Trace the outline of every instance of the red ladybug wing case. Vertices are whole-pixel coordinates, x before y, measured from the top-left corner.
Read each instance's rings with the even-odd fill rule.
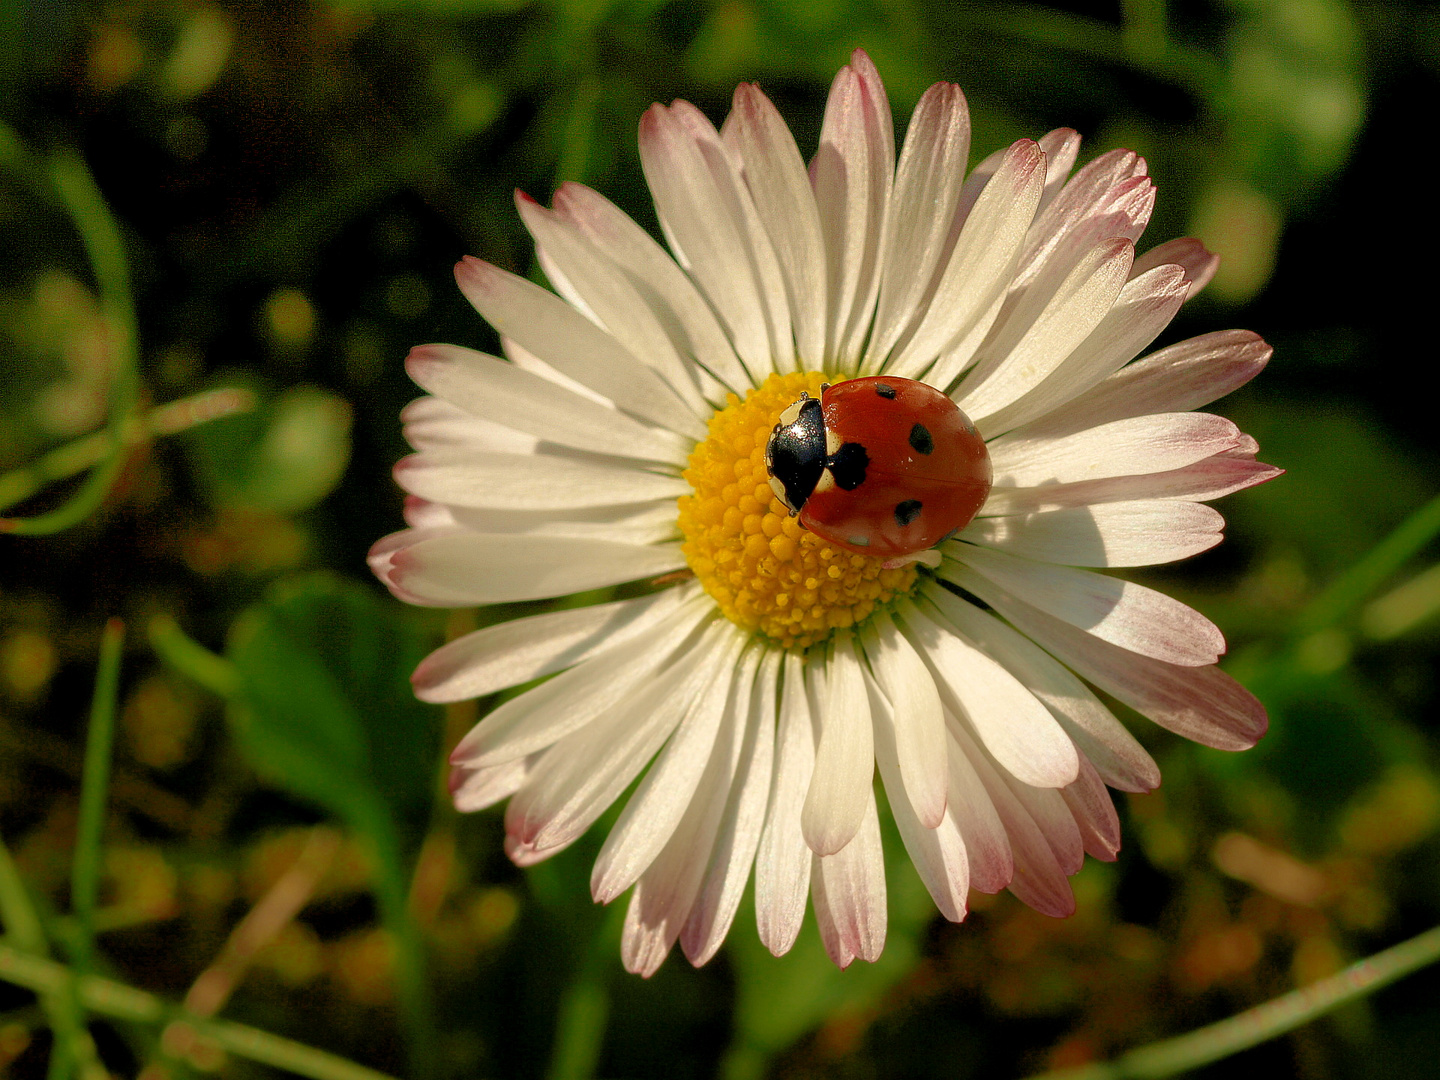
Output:
[[[813,493],[801,512],[801,522],[818,535],[846,549],[887,559],[928,549],[972,519],[988,495],[992,473],[984,444],[968,419],[945,395],[924,383],[881,376],[851,380],[826,389],[822,401],[827,429],[835,433],[841,444],[859,443],[868,459],[862,482],[849,491],[838,485]]]

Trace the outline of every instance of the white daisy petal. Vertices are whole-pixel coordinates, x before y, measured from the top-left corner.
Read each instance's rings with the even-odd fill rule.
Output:
[[[699,695],[625,807],[597,857],[592,870],[591,893],[596,902],[607,904],[628,888],[644,873],[672,836],[691,803],[716,748],[717,735],[727,714],[727,705],[738,693],[747,703],[758,657],[753,649],[739,665],[736,678],[716,677]],[[729,675],[746,640],[737,630],[725,651],[716,656],[717,672]],[[729,708],[733,729],[735,708]]]
[[[1066,877],[1073,876],[1082,867],[1085,853],[1080,830],[1061,793],[1064,789],[1037,788],[1024,784],[1001,768],[997,772],[1040,831],[1049,845],[1059,867]]]
[[[957,230],[952,230],[970,144],[969,112],[963,93],[954,84],[940,83],[927,90],[915,107],[898,162],[888,210],[882,261],[882,276],[873,329],[862,369],[878,372],[894,344],[906,333],[954,243]]]
[[[698,586],[689,584],[635,599],[553,612],[517,619],[473,631],[430,653],[415,670],[412,680],[417,696],[430,703],[449,703],[485,695],[560,671],[616,648],[657,625],[696,597]]]
[[[459,765],[451,766],[449,783],[450,793],[456,809],[461,812],[472,812],[485,809],[514,794],[525,782],[532,771],[538,754],[482,768],[469,768]]]
[[[828,328],[824,365],[851,372],[868,332],[879,288],[884,225],[893,181],[895,148],[892,116],[884,89],[869,57],[857,49],[851,63],[836,75],[828,98],[817,152],[810,166],[810,178],[819,212],[827,259]]]
[[[714,623],[687,655],[567,738],[554,744],[538,761],[528,781],[509,802],[505,819],[507,835],[537,852],[562,849],[581,835],[625,790],[678,725],[697,695],[715,678],[715,668],[708,666],[728,645],[732,637],[729,628]]]
[[[954,734],[963,724],[952,715],[947,714],[947,758],[950,774],[950,785],[946,815],[955,822],[965,845],[971,887],[983,893],[994,894],[1007,887],[1014,876],[1014,861],[1010,841],[1000,816],[972,762]]]
[[[443,504],[430,502],[413,495],[405,495],[403,513],[406,524],[413,530],[455,526],[456,522],[452,509]]]
[[[509,426],[477,417],[438,397],[422,397],[408,404],[402,411],[403,434],[407,442],[417,451],[456,449],[471,449],[480,451],[523,454],[536,452],[541,441],[534,436],[525,434]]]
[[[676,498],[690,489],[683,479],[642,469],[590,464],[571,456],[541,453],[526,455],[451,450],[416,454],[401,460],[395,467],[395,479],[405,491],[426,499],[461,506],[500,510],[551,510],[632,504],[662,498]]]
[[[1058,128],[1039,138],[1037,145],[1045,160],[1044,188],[1035,215],[1046,209],[1063,187],[1074,165],[1081,143],[1081,136],[1071,128]],[[990,154],[972,169],[962,190],[958,214],[962,219],[968,214],[991,179],[998,170],[1007,152],[1003,149]]]
[[[973,593],[994,608],[1013,598],[1047,613],[1096,638],[1155,659],[1188,667],[1214,664],[1226,648],[1222,633],[1208,619],[1176,600],[1138,584],[1084,570],[1036,562],[970,545],[951,544],[946,548],[947,557],[939,571],[940,575]]]
[[[759,844],[771,782],[774,754],[777,686],[782,656],[777,650],[764,649],[750,701],[735,700],[737,729],[745,732],[738,767],[709,866],[696,903],[682,931],[680,941],[687,958],[697,967],[707,963],[720,948],[737,912]]]
[[[966,719],[982,743],[1004,768],[1029,785],[1058,788],[1074,781],[1078,764],[1073,744],[1050,713],[1011,673],[954,631],[933,620],[912,603],[903,604],[897,609],[907,636],[928,665],[949,711]]]
[[[526,196],[517,194],[517,207],[540,252],[547,256],[547,275],[557,272],[564,277],[576,301],[635,358],[653,368],[698,415],[709,412],[696,384],[692,367],[686,364],[656,312],[621,269],[576,226]]]
[[[926,664],[884,611],[875,613],[861,638],[873,676],[892,707],[891,717],[901,786],[894,789],[893,799],[906,798],[924,828],[935,829],[944,818],[949,776],[945,755],[946,738],[940,697]]]
[[[1109,310],[1090,334],[1047,376],[1032,389],[986,417],[980,429],[989,437],[1025,424],[1060,407],[1098,383],[1138,355],[1167,326],[1185,299],[1187,286],[1183,271],[1175,266],[1161,266],[1138,278],[1132,274]]]
[[[459,607],[550,598],[664,574],[686,565],[678,544],[643,546],[551,536],[491,535],[455,530],[406,531],[411,537],[393,550],[371,551],[370,568],[385,584],[412,603],[444,607]]]
[[[618,341],[555,295],[519,277],[470,256],[456,266],[456,279],[466,297],[495,329],[564,374],[604,395],[623,409],[677,433],[696,438],[704,437],[704,428],[694,412],[660,376],[634,358]]]
[[[1086,567],[1127,567],[1169,563],[1209,549],[1221,541],[1224,519],[1218,512],[1202,504],[1174,499],[1111,503],[1013,516],[979,518],[957,535],[959,540],[994,548],[1029,559]]]
[[[1188,285],[1185,300],[1193,299],[1212,279],[1219,266],[1219,256],[1206,249],[1202,241],[1194,238],[1179,238],[1158,245],[1137,258],[1132,269],[1132,277],[1138,277],[1154,268],[1169,265],[1177,265],[1183,270]]]
[[[800,818],[806,842],[817,855],[832,855],[850,843],[863,819],[867,799],[873,799],[873,737],[861,667],[850,631],[836,632],[821,695],[820,729],[813,772]]]
[[[1010,597],[996,594],[994,605],[1006,619],[1086,680],[1165,728],[1201,744],[1224,750],[1239,750],[1251,748],[1267,730],[1266,712],[1258,700],[1215,665],[1191,667],[1165,663],[1106,642]]]
[[[935,826],[927,826],[916,816],[909,799],[902,794],[905,788],[897,746],[897,722],[888,699],[874,679],[867,675],[872,717],[874,721],[876,759],[898,830],[910,857],[942,915],[957,923],[965,917],[970,883],[969,863],[965,842],[953,816],[947,810]],[[940,716],[941,751],[939,759],[945,768],[947,786],[950,777],[945,751],[949,741],[944,729],[944,718]]]
[[[1160,784],[1159,767],[1131,734],[1076,676],[1028,638],[992,616],[942,588],[928,589],[924,596],[947,621],[1005,667],[1048,707],[1082,754],[1081,771],[1087,758],[1094,763],[1107,783],[1122,790],[1137,792],[1151,791]]]
[[[742,173],[760,220],[772,244],[784,279],[794,328],[795,344],[802,357],[823,357],[825,348],[826,260],[818,210],[803,161],[791,133],[768,98],[753,84],[742,84],[736,88],[728,133],[732,133],[742,167]]]
[[[503,356],[517,367],[563,388],[573,394],[591,401],[609,410],[619,411],[615,401],[557,369],[510,337],[500,335]],[[586,315],[593,322],[593,317]]]
[[[1040,148],[1046,156],[1047,168],[1044,192],[1037,213],[1045,211],[1064,187],[1077,159],[1082,140],[1078,132],[1069,128],[1057,128],[1048,133],[1039,140]]]
[[[708,121],[693,106],[678,100],[670,109],[657,105],[645,112],[640,125],[641,160],[655,202],[657,214],[679,262],[690,272],[728,327],[737,352],[756,382],[772,370],[793,370],[794,349],[788,304],[774,249],[764,234],[732,156]]]
[[[664,249],[630,218],[600,194],[581,184],[567,181],[554,195],[555,214],[575,225],[624,270],[667,329],[682,355],[691,356],[731,390],[741,391],[750,381],[723,329],[700,292]]]
[[[1091,390],[1068,403],[1064,410],[1059,410],[1005,437],[1011,439],[1060,438],[1135,417],[1184,412],[1200,407],[1241,387],[1264,368],[1273,350],[1260,337],[1246,330],[1216,332],[1183,341],[1126,366]]]
[[[1004,828],[1013,862],[1013,876],[1006,887],[1023,902],[1041,913],[1055,917],[1066,917],[1075,911],[1074,898],[1066,876],[1046,836],[1027,811],[1001,773],[960,724],[950,728],[955,741],[951,744],[968,760]]]
[[[1136,192],[1144,190],[1146,165],[1143,159],[1128,150],[1114,150],[1099,156],[1066,182],[1033,224],[1016,277],[1016,288],[1022,289],[1032,284],[1048,265],[1067,264],[1066,251],[1090,246],[1100,239],[1115,237],[1137,238],[1148,219],[1148,208],[1140,217],[1143,201],[1137,206]]]
[[[1254,460],[1253,456],[1239,455],[1239,446],[1179,469],[1136,476],[1124,476],[1065,484],[1050,484],[1026,488],[1005,488],[993,490],[980,516],[1001,516],[1116,502],[1128,502],[1155,499],[1176,499],[1190,501],[1209,501],[1261,483],[1280,475],[1284,470]]]
[[[744,747],[751,680],[746,679],[736,688],[744,707],[726,708],[711,754],[707,755],[702,773],[682,791],[687,806],[667,842],[640,879],[627,914],[621,953],[628,970],[647,977],[655,971],[695,914],[711,856],[716,843]]]
[[[675,520],[675,502],[673,498],[619,506],[576,507],[537,511],[496,510],[448,505],[449,524],[460,525],[479,533],[541,535],[591,539],[641,546],[652,545],[679,538]]]
[[[992,340],[982,346],[975,365],[953,394],[956,402],[988,439],[1002,429],[990,426],[990,417],[1004,417],[1003,409],[1038,387],[1103,321],[1125,286],[1133,256],[1133,246],[1124,238],[1104,240],[1086,252],[1066,278],[1049,295],[1036,288],[1019,302],[1013,314],[992,332]]]
[[[1114,805],[1102,779],[1093,765],[1082,754],[1080,774],[1075,783],[1061,790],[1061,794],[1078,827],[1086,853],[1103,861],[1114,861],[1121,847],[1120,823]]]
[[[813,856],[811,878],[812,896],[823,943],[832,960],[843,969],[856,958],[874,962],[883,950],[887,927],[887,899],[882,846],[873,789],[868,791],[860,826],[851,842],[829,857]]]
[[[1012,433],[988,444],[996,487],[1030,487],[1170,471],[1184,467],[1236,446],[1240,435],[1234,424],[1224,418],[1204,413],[1171,412],[1117,420],[1070,435],[1053,438]]]
[[[512,699],[493,710],[460,741],[451,754],[452,763],[474,768],[499,764],[540,750],[579,730],[625,700],[640,683],[654,674],[677,647],[686,652],[688,639],[709,613],[704,605],[691,601],[676,607],[642,631],[571,668],[528,693]]]
[[[967,217],[921,323],[886,366],[887,372],[906,377],[920,377],[937,356],[960,337],[974,334],[989,313],[998,312],[997,304],[1007,288],[1044,185],[1044,159],[1035,142],[1020,139],[1003,157],[996,173]]]
[[[801,927],[810,883],[811,857],[801,826],[801,815],[813,772],[815,752],[815,722],[805,672],[806,662],[793,652],[785,655],[777,725],[776,758],[764,827],[756,857],[755,896],[758,930],[761,941],[775,956],[784,955],[792,947]]]

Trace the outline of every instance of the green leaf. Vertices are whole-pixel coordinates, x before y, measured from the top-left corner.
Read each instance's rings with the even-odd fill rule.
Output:
[[[281,787],[320,804],[353,823],[371,826],[378,817],[391,817],[407,847],[418,841],[431,805],[440,730],[432,710],[415,700],[408,687],[408,675],[423,654],[423,646],[410,622],[361,586],[319,573],[282,581],[261,602],[244,613],[233,626],[227,652],[244,681],[235,717],[236,736],[259,772]]]
[[[310,508],[327,496],[338,484],[349,461],[352,409],[346,400],[318,388],[296,386],[264,402],[252,413],[221,419],[191,433],[186,441],[195,473],[208,500],[217,507],[253,509],[290,515]]]
[[[433,798],[440,729],[433,711],[413,698],[406,678],[424,651],[414,625],[390,604],[359,585],[321,573],[283,580],[233,624],[226,653],[240,676],[241,688],[229,711],[236,739],[256,770],[277,786],[324,807],[369,841],[376,861],[375,889],[382,917],[399,947],[399,992],[410,1038],[412,1076],[425,1076],[433,1067],[434,1035],[424,974],[424,946],[406,905],[410,867],[426,827]]]

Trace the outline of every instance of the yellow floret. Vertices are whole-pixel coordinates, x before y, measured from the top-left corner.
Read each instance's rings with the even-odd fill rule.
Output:
[[[770,377],[742,401],[734,393],[709,422],[709,437],[696,447],[683,474],[694,492],[679,499],[679,526],[685,538],[683,550],[693,571],[727,617],[744,629],[763,634],[784,648],[804,648],[826,638],[837,628],[852,626],[898,595],[911,591],[918,577],[914,565],[883,571],[881,560],[836,548],[802,528],[770,491],[763,452],[778,415],[804,391],[818,398],[826,376],[812,372]]]

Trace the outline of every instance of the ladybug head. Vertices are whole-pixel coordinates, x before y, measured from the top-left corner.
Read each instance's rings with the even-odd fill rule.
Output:
[[[771,490],[793,515],[798,514],[820,480],[826,466],[827,442],[821,402],[802,391],[799,399],[784,410],[773,430],[766,447],[766,463]]]

